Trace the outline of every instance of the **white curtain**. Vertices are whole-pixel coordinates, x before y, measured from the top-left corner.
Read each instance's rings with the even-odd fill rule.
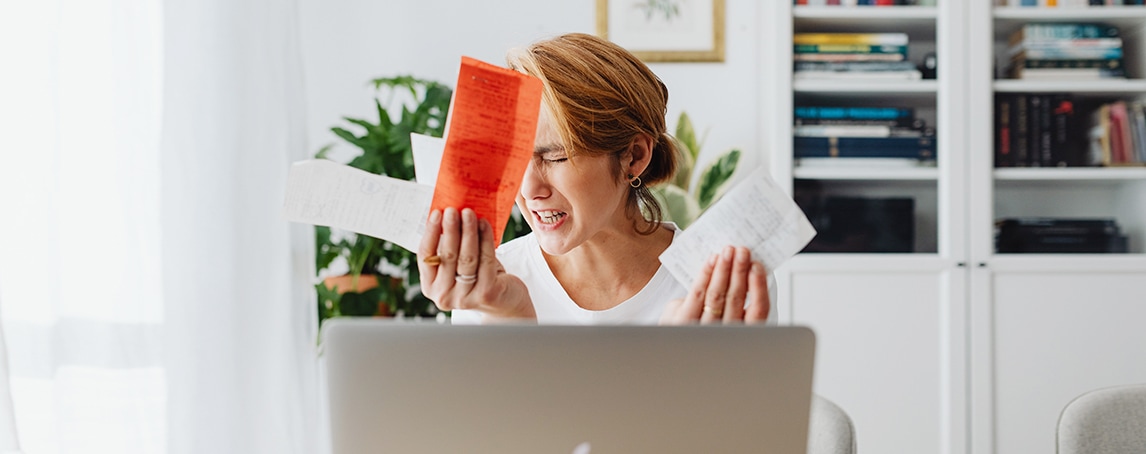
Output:
[[[311,229],[281,220],[285,178],[290,162],[306,158],[300,54],[293,0],[184,0],[165,4],[165,78],[162,149],[163,296],[167,323],[168,423],[170,453],[312,453],[317,451],[317,392],[315,358],[317,312],[310,283],[313,273]]]
[[[310,230],[279,220],[283,183],[289,162],[305,156],[295,4],[290,0],[14,0],[0,3],[0,51],[6,67],[0,74],[0,305],[8,364],[11,405],[5,405],[0,385],[0,451],[16,449],[16,437],[5,438],[3,421],[13,414],[20,448],[26,453],[309,453],[318,451],[315,370],[315,309],[309,284],[312,268]]]

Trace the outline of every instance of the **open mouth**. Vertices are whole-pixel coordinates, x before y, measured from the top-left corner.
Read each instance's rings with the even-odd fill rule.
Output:
[[[567,213],[558,211],[534,211],[535,215],[540,222],[544,224],[556,224],[567,215]]]

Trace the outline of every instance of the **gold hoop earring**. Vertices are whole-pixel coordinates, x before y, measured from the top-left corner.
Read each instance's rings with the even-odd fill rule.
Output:
[[[629,183],[630,187],[635,189],[640,187],[642,183],[642,181],[639,176],[634,177],[630,174],[631,180],[630,178]]]

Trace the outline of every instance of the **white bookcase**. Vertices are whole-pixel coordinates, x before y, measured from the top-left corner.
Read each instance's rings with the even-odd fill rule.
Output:
[[[1060,9],[995,7],[992,0],[938,0],[937,6],[871,7],[804,7],[780,0],[761,8],[761,45],[763,126],[773,177],[791,193],[799,180],[815,180],[827,193],[912,197],[915,201],[915,252],[891,254],[800,254],[776,272],[780,285],[776,311],[781,322],[810,325],[819,335],[815,391],[841,405],[855,420],[860,452],[1008,453],[1013,452],[1053,452],[1058,411],[1074,396],[1094,387],[1146,381],[1146,300],[1141,289],[1146,283],[1146,168],[994,168],[994,94],[1069,92],[1094,99],[1139,98],[1146,92],[1146,7]],[[792,158],[792,111],[796,105],[910,106],[937,131],[938,161],[934,168],[799,168]],[[996,57],[1010,33],[1024,23],[1041,21],[1093,21],[1118,25],[1125,41],[1127,80],[1067,83],[995,80]],[[939,55],[936,80],[851,82],[792,80],[792,34],[798,32],[906,32],[910,38],[909,59],[918,62],[930,50]],[[1130,254],[995,254],[994,220],[1017,216],[1114,217],[1129,237]]]

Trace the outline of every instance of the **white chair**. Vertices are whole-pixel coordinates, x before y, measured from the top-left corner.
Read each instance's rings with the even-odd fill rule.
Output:
[[[856,440],[853,422],[844,410],[829,400],[814,394],[810,411],[809,436],[807,454],[856,454]]]
[[[1057,454],[1113,454],[1146,452],[1146,384],[1136,384],[1097,389],[1081,394],[1065,406],[1057,422]]]

